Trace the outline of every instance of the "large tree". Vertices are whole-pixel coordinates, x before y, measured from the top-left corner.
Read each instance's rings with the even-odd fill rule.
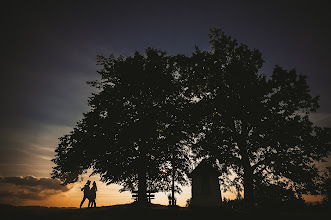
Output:
[[[182,65],[182,77],[186,78],[187,96],[195,97],[190,117],[192,121],[192,132],[196,133],[197,144],[193,145],[193,151],[200,157],[211,157],[217,159],[221,167],[229,173],[230,169],[236,173],[235,184],[244,186],[244,200],[251,202],[257,190],[263,186],[277,185],[295,191],[299,196],[303,193],[316,193],[320,175],[315,164],[320,161],[330,153],[330,129],[317,127],[309,119],[309,115],[318,109],[318,97],[312,96],[305,76],[297,74],[296,70],[286,70],[276,65],[271,76],[267,77],[259,72],[263,64],[262,54],[256,49],[250,50],[247,45],[238,42],[217,29],[212,29],[210,33],[211,51],[202,51],[197,48],[191,57],[186,57]]]
[[[330,129],[317,127],[309,119],[309,115],[318,109],[318,97],[312,97],[305,76],[298,75],[295,70],[287,71],[277,65],[269,78],[259,72],[263,64],[262,54],[256,49],[252,50],[216,29],[212,29],[210,33],[211,51],[202,51],[197,48],[191,56],[181,55],[169,56],[160,50],[148,49],[145,55],[138,54],[128,57],[99,57],[101,81],[96,81],[91,84],[101,91],[93,96],[89,103],[92,108],[77,125],[71,133],[62,137],[56,154],[53,176],[69,183],[77,181],[79,175],[90,168],[101,175],[101,179],[106,182],[123,184],[124,189],[139,188],[140,196],[145,196],[147,187],[162,190],[171,189],[170,180],[175,176],[180,183],[185,183],[185,175],[190,165],[187,147],[190,147],[197,158],[207,157],[217,160],[220,167],[227,175],[233,170],[237,176],[234,182],[237,186],[244,185],[244,200],[252,201],[258,189],[274,188],[278,186],[293,190],[297,195],[316,192],[319,175],[315,163],[330,154]],[[170,172],[159,173],[163,169],[172,170]],[[141,201],[147,200],[141,197]]]
[[[185,136],[185,124],[181,115],[185,112],[182,108],[184,100],[181,95],[181,88],[178,84],[176,73],[176,64],[173,57],[167,56],[165,52],[148,48],[145,54],[136,53],[132,56],[115,58],[112,54],[109,58],[98,56],[98,63],[101,67],[99,72],[101,79],[89,83],[100,91],[94,94],[88,102],[91,109],[77,125],[71,133],[60,138],[54,161],[56,165],[53,169],[52,177],[61,179],[66,184],[72,183],[78,180],[79,175],[91,168],[94,174],[100,174],[101,180],[107,183],[114,183],[121,184],[124,190],[138,190],[138,202],[146,203],[146,190],[163,191],[170,189],[172,177],[181,184],[186,184],[185,173],[189,167],[188,158],[185,153],[182,140]]]

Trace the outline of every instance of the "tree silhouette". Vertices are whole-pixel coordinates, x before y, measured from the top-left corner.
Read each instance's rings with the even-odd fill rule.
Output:
[[[262,54],[256,49],[252,50],[216,29],[211,29],[210,34],[211,51],[202,51],[197,47],[192,56],[180,55],[168,56],[165,52],[149,48],[144,55],[137,52],[133,56],[123,57],[98,57],[98,63],[102,68],[98,71],[102,80],[89,83],[100,91],[89,99],[91,109],[77,125],[71,133],[61,137],[55,156],[52,177],[61,179],[66,184],[77,181],[80,174],[91,168],[94,174],[99,173],[103,182],[121,184],[124,190],[139,190],[138,201],[146,203],[146,190],[166,191],[174,188],[172,182],[174,177],[179,184],[186,184],[185,175],[190,168],[190,152],[194,153],[195,159],[207,157],[216,161],[225,174],[229,174],[232,169],[237,175],[233,182],[239,190],[243,186],[245,200],[249,203],[262,195],[255,192],[259,189],[274,189],[285,188],[294,192],[299,196],[303,193],[316,193],[321,176],[314,164],[330,154],[330,128],[315,127],[309,119],[309,115],[318,109],[318,97],[312,97],[305,76],[298,75],[295,70],[287,71],[277,65],[269,78],[259,72],[263,64]]]
[[[247,45],[238,43],[218,29],[211,29],[210,35],[211,51],[201,51],[198,47],[191,57],[186,57],[182,67],[183,72],[182,77],[186,79],[187,95],[197,97],[191,108],[192,132],[196,133],[198,141],[192,148],[198,157],[211,157],[218,160],[224,172],[229,172],[230,168],[236,172],[235,184],[244,186],[244,199],[249,203],[253,201],[256,190],[261,186],[270,186],[274,185],[293,190],[299,196],[303,193],[316,193],[318,181],[320,177],[315,162],[330,154],[330,129],[314,126],[309,119],[310,113],[315,112],[318,107],[318,97],[312,97],[305,76],[297,74],[295,70],[288,71],[276,65],[270,79],[258,72],[263,63],[262,54],[256,49],[250,50]]]
[[[188,159],[181,140],[185,137],[183,117],[181,115],[185,112],[182,108],[182,102],[186,102],[181,95],[181,89],[176,78],[176,65],[174,57],[167,56],[165,52],[148,48],[145,55],[136,52],[133,56],[116,58],[112,55],[108,58],[98,56],[98,64],[102,67],[98,72],[102,79],[89,83],[100,91],[93,95],[88,102],[91,109],[77,125],[71,133],[60,138],[60,143],[56,151],[56,156],[53,160],[56,165],[53,169],[52,177],[61,179],[66,184],[76,182],[80,174],[84,173],[87,169],[92,168],[94,174],[100,174],[101,180],[107,183],[114,183],[121,184],[124,190],[138,190],[138,202],[147,203],[146,190],[165,191],[171,188],[172,171],[176,167],[176,181],[183,185],[187,183],[185,175],[189,166]],[[181,191],[177,186],[176,191]]]
[[[323,170],[321,185],[321,194],[325,196],[323,200],[324,203],[326,203],[327,207],[331,208],[331,201],[330,203],[331,195],[331,167],[326,167],[324,171]]]

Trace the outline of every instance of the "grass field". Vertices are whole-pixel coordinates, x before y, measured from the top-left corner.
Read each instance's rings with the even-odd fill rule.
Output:
[[[278,218],[282,220],[285,219],[329,219],[331,212],[325,209],[314,209],[314,208],[295,210],[281,210],[263,209],[239,210],[221,207],[217,208],[196,208],[170,207],[158,205],[152,205],[146,208],[141,208],[131,204],[126,205],[121,205],[105,207],[89,208],[67,208],[51,207],[25,206],[20,206],[0,205],[0,219],[17,219],[54,220],[52,219],[63,220],[70,219],[74,220],[95,219],[93,220],[129,219],[136,220],[151,219],[160,220],[167,219],[171,220],[180,219],[199,219],[203,220],[212,219],[241,219],[254,218],[273,219]]]

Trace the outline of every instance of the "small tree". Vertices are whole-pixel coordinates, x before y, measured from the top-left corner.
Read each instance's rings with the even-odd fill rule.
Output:
[[[138,189],[138,202],[147,203],[146,189],[161,191],[170,190],[172,177],[169,172],[161,172],[162,169],[169,169],[176,164],[176,181],[182,184],[186,184],[185,173],[189,166],[187,159],[184,155],[180,141],[184,124],[178,121],[182,113],[181,106],[180,90],[176,81],[174,60],[164,52],[149,48],[144,56],[137,52],[133,56],[125,57],[117,57],[111,56],[107,58],[99,56],[98,63],[102,68],[98,71],[102,80],[90,82],[91,85],[98,89],[99,93],[93,95],[88,102],[91,109],[77,125],[71,133],[60,138],[60,143],[57,149],[55,159],[51,160],[57,165],[53,169],[52,177],[61,179],[66,184],[72,183],[78,180],[78,176],[90,168],[94,169],[92,174],[100,174],[101,180],[109,184],[114,183],[121,184],[124,190]],[[175,157],[169,156],[176,151]],[[176,134],[176,142],[172,141]]]

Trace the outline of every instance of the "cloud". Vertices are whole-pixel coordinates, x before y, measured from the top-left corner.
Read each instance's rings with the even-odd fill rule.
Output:
[[[0,183],[11,183],[21,187],[28,188],[33,187],[37,187],[41,190],[47,190],[45,189],[54,190],[59,190],[63,192],[67,191],[69,189],[68,188],[62,185],[60,181],[56,179],[46,178],[37,178],[32,176],[28,176],[26,177],[0,177]]]
[[[42,200],[46,199],[51,196],[63,193],[69,191],[71,188],[67,186],[63,186],[60,181],[56,179],[46,178],[38,178],[31,176],[24,177],[0,177],[0,203],[8,203],[8,201],[19,200]]]
[[[323,112],[325,113],[312,113],[310,116],[311,121],[316,125],[318,126],[325,127],[331,127],[331,113]]]

